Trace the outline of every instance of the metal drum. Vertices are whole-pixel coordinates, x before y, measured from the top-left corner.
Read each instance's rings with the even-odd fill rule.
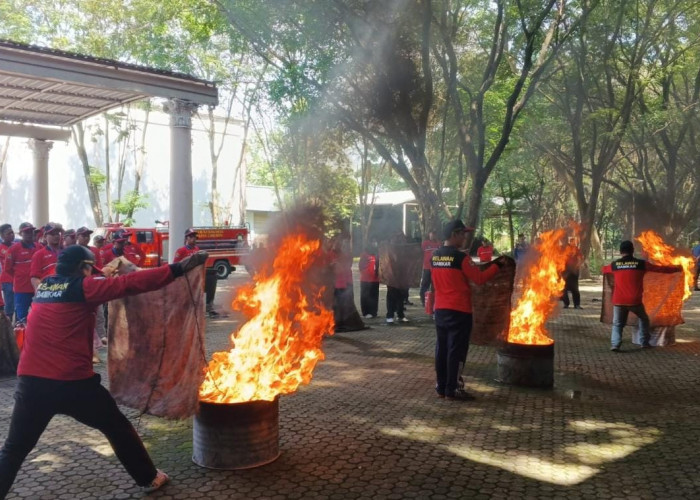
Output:
[[[215,469],[231,470],[257,467],[272,462],[280,455],[279,446],[279,401],[276,397],[274,401],[255,401],[231,404],[219,404],[200,401],[200,411],[194,418],[193,431],[193,462],[199,466]]]
[[[542,345],[530,345],[511,343],[505,343],[497,352],[498,381],[507,384],[529,387],[549,388],[553,387],[554,357],[554,344]]]

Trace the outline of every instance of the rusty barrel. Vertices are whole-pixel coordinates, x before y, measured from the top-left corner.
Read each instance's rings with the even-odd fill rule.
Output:
[[[498,381],[507,384],[529,387],[549,388],[553,386],[554,360],[554,344],[542,345],[529,345],[506,342],[497,352],[497,365]]]
[[[201,402],[199,413],[194,417],[193,432],[193,462],[203,467],[214,469],[231,470],[257,467],[274,461],[279,455],[279,401],[276,397],[274,401],[256,401],[228,404]]]

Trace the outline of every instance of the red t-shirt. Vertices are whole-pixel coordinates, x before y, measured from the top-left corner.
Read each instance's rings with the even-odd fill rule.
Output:
[[[36,292],[27,321],[23,350],[20,358],[17,374],[57,380],[80,380],[94,376],[92,360],[93,348],[93,332],[96,321],[96,310],[98,305],[113,299],[159,289],[175,279],[168,265],[111,278],[95,275],[88,277],[79,276],[73,277],[54,275],[43,280]]]
[[[614,278],[614,283],[612,299],[613,305],[638,305],[643,303],[643,279],[646,272],[652,272],[669,273],[680,272],[680,268],[675,266],[659,266],[652,264],[647,261],[630,256],[623,256],[623,257],[602,268],[602,272],[606,274],[612,273]]]
[[[136,245],[125,245],[122,254],[115,253],[114,246],[113,244],[107,244],[102,247],[100,256],[102,265],[106,265],[117,257],[122,256],[137,266],[140,266],[145,256]]]
[[[471,293],[468,281],[481,285],[491,279],[498,271],[498,266],[494,264],[482,271],[474,264],[469,256],[452,246],[444,246],[434,252],[431,261],[431,278],[435,293],[435,310],[446,309],[470,313],[472,312]]]
[[[485,246],[483,245],[478,248],[477,252],[480,262],[484,263],[489,262],[493,259],[493,246]]]
[[[57,262],[58,252],[47,246],[36,251],[32,257],[30,272],[30,278],[37,278],[42,279],[55,273],[55,269]]]
[[[13,278],[6,270],[5,260],[7,253],[12,245],[12,243],[8,244],[7,245],[4,241],[0,241],[0,264],[2,267],[2,272],[0,275],[0,283],[13,283]]]
[[[16,293],[34,293],[34,289],[31,283],[30,276],[31,264],[33,255],[42,247],[38,244],[34,244],[27,246],[21,242],[17,242],[12,245],[6,254],[5,263],[5,269],[13,278],[13,291]]]
[[[378,260],[375,254],[368,253],[364,252],[360,257],[358,265],[360,273],[360,281],[365,282],[379,282],[378,273]]]
[[[195,245],[191,247],[186,245],[177,249],[174,256],[173,263],[176,263],[181,261],[185,258],[199,251],[199,247]]]
[[[433,252],[441,247],[441,242],[434,240],[426,240],[422,242],[421,246],[423,253],[423,269],[427,270],[431,269],[431,259]]]

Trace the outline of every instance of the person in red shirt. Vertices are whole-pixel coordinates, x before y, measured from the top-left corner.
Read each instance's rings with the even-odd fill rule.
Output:
[[[2,288],[2,294],[4,301],[4,313],[12,320],[14,313],[14,295],[12,282],[13,282],[12,276],[6,271],[5,259],[10,247],[14,244],[15,234],[10,224],[3,224],[0,228],[0,266],[2,266],[2,271],[0,275],[0,285]]]
[[[30,270],[30,278],[34,291],[43,278],[53,274],[56,265],[58,254],[60,251],[61,233],[60,226],[49,222],[43,229],[43,234],[46,241],[46,245],[35,252],[32,258]]]
[[[436,390],[438,397],[453,400],[473,400],[474,396],[458,388],[458,380],[461,370],[460,363],[464,364],[467,356],[472,325],[472,308],[469,281],[479,284],[485,283],[495,275],[504,262],[502,257],[495,260],[493,265],[482,271],[474,264],[469,256],[460,250],[465,244],[467,231],[473,231],[473,228],[467,228],[460,219],[448,222],[444,229],[444,245],[433,253],[431,260],[432,282],[435,292],[435,321],[437,336],[435,356],[435,366],[437,379]]]
[[[76,244],[77,238],[76,231],[73,229],[68,229],[63,232],[63,238],[62,247],[65,248]]]
[[[433,252],[439,248],[440,248],[441,244],[433,230],[428,233],[428,239],[423,241],[421,245],[423,256],[422,274],[419,294],[420,296],[421,303],[425,308],[425,295],[431,286],[431,260]]]
[[[106,265],[119,256],[123,256],[138,267],[145,257],[138,247],[134,245],[130,245],[128,241],[132,233],[124,229],[119,229],[113,234],[112,243],[104,246],[101,250],[101,257],[103,265]]]
[[[479,259],[479,262],[484,263],[490,262],[493,259],[494,249],[491,243],[487,239],[483,239],[482,244],[477,250],[477,255]]]
[[[612,299],[613,309],[613,321],[611,339],[611,351],[619,352],[622,339],[622,331],[627,322],[628,313],[633,312],[639,319],[638,326],[643,349],[652,347],[649,342],[650,338],[650,322],[643,303],[643,280],[645,272],[675,273],[683,269],[679,266],[659,266],[634,257],[634,246],[631,241],[627,240],[620,243],[621,258],[602,268],[603,274],[612,274],[614,279]]]
[[[27,315],[29,310],[34,293],[34,289],[31,283],[30,274],[32,258],[34,254],[40,247],[34,242],[35,228],[31,223],[23,222],[19,227],[19,231],[21,240],[13,244],[7,252],[5,262],[5,268],[7,272],[13,279],[13,287],[15,303],[15,317],[17,322],[22,323],[26,322]]]
[[[24,345],[17,372],[18,378],[15,399],[8,435],[0,452],[0,498],[5,498],[25,458],[33,448],[54,415],[64,414],[100,431],[106,436],[116,455],[137,484],[149,492],[158,489],[168,481],[168,474],[156,469],[134,427],[122,413],[107,389],[100,384],[100,375],[95,373],[91,362],[92,348],[90,340],[94,330],[96,305],[114,299],[159,289],[206,261],[207,254],[202,252],[178,263],[111,278],[95,274],[94,257],[87,248],[75,245],[64,250],[59,256],[55,274],[44,279],[38,287],[33,308],[27,322]]]
[[[190,255],[201,250],[199,248],[196,244],[198,235],[196,230],[194,228],[190,228],[185,231],[185,245],[177,249],[173,258],[173,262],[179,262]]]
[[[379,263],[376,248],[376,243],[367,246],[360,257],[358,265],[360,273],[360,282],[361,288],[360,292],[361,312],[365,318],[376,318],[378,313],[379,285],[379,275],[378,277]]]

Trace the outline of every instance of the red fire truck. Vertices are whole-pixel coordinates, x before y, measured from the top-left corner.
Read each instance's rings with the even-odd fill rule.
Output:
[[[205,267],[215,269],[219,279],[224,279],[239,266],[243,264],[242,258],[249,254],[249,248],[248,239],[249,231],[246,226],[228,226],[224,227],[195,227],[198,234],[197,246],[210,254]],[[169,232],[167,226],[158,226],[150,228],[124,227],[122,223],[106,223],[103,227],[95,229],[94,234],[103,236],[109,241],[113,232],[123,228],[131,232],[130,243],[139,246],[146,258],[141,267],[156,267],[166,263],[169,250]],[[176,240],[176,248],[184,245],[184,236]]]

